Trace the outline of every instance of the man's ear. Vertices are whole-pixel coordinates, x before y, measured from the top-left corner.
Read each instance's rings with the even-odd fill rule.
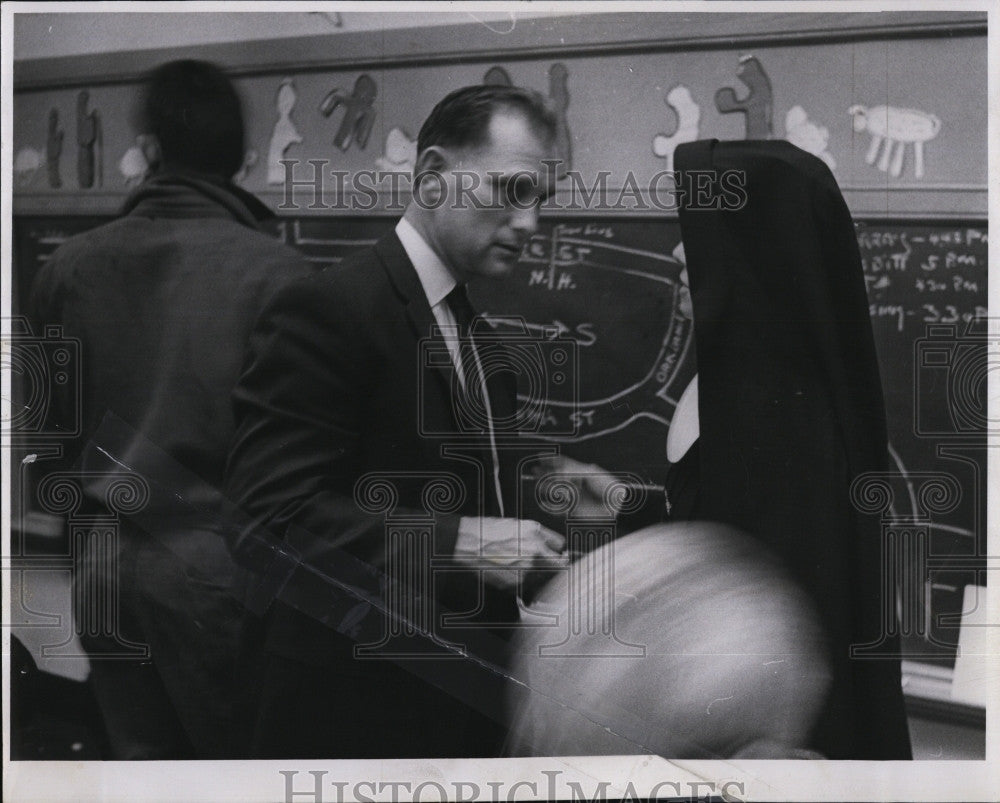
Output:
[[[162,161],[162,150],[158,138],[152,134],[142,134],[137,137],[138,144],[149,167],[150,171],[154,171],[158,169]]]
[[[415,192],[423,208],[437,208],[442,202],[442,198],[447,192],[443,174],[448,167],[448,161],[446,153],[437,146],[431,146],[418,154],[414,169],[414,178]]]

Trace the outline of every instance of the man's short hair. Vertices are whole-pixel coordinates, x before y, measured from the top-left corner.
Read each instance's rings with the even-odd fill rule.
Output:
[[[167,165],[185,168],[229,179],[240,169],[244,158],[244,125],[240,98],[230,79],[215,64],[193,60],[179,60],[166,63],[152,70],[145,79],[139,121],[143,132],[155,135],[160,145],[163,161]]]
[[[419,154],[434,145],[457,148],[484,145],[493,114],[499,110],[520,112],[548,142],[555,138],[557,127],[557,117],[547,101],[541,94],[526,88],[501,85],[474,85],[453,91],[436,105],[424,123],[418,135],[417,150]]]

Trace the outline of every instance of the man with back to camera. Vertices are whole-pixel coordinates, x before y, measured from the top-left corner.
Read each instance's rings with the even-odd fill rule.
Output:
[[[126,519],[120,523],[118,580],[91,562],[74,580],[78,589],[118,585],[119,628],[111,638],[84,635],[83,644],[91,659],[91,679],[116,759],[229,758],[235,644],[242,608],[228,592],[234,569],[224,541],[212,527],[189,517],[191,509],[216,510],[228,447],[234,431],[231,398],[253,320],[279,285],[310,270],[300,256],[258,228],[271,213],[259,200],[230,182],[244,157],[244,126],[240,97],[220,68],[197,60],[162,64],[146,77],[137,120],[150,173],[129,198],[119,219],[67,242],[46,262],[33,287],[32,307],[37,324],[62,324],[66,336],[80,338],[82,358],[83,445],[89,443],[107,411],[122,421],[115,450],[128,461],[153,448],[192,473],[190,483],[172,489],[189,509],[145,510],[157,520],[155,535]],[[108,657],[122,642],[149,646],[151,661]]]
[[[427,508],[424,478],[436,476],[457,478],[462,488],[454,512],[435,514],[433,554],[452,560],[457,571],[437,572],[431,581],[435,603],[458,614],[479,610],[479,622],[516,622],[517,569],[561,565],[564,537],[531,521],[519,521],[493,424],[514,408],[514,387],[485,377],[477,348],[467,346],[471,313],[464,286],[471,277],[508,277],[537,225],[539,204],[553,189],[545,162],[554,154],[555,119],[539,94],[521,88],[476,86],[454,91],[436,106],[419,133],[414,198],[395,230],[369,249],[339,266],[284,287],[263,314],[252,336],[247,368],[234,393],[238,427],[227,471],[227,495],[236,506],[279,536],[309,564],[336,579],[355,558],[384,572],[401,557],[387,550],[385,515],[365,508],[356,491],[371,473],[385,473],[398,498],[392,514],[420,521]],[[298,606],[279,600],[270,607],[249,645],[244,685],[249,691],[245,729],[250,754],[259,758],[485,756],[498,754],[503,730],[454,694],[464,682],[427,680],[435,661],[422,660],[415,675],[397,661],[360,659],[350,636]],[[490,421],[479,431],[458,439],[463,394],[482,401]],[[421,341],[445,355],[446,366],[425,366]],[[440,659],[442,674],[454,669],[454,660]],[[309,592],[292,587],[289,598]]]

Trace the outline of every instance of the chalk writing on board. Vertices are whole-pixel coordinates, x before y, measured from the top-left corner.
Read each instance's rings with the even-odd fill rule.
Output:
[[[593,330],[593,324],[588,322],[577,323],[572,328],[556,318],[549,322],[539,323],[527,322],[520,318],[496,315],[484,311],[479,314],[495,329],[509,328],[512,332],[525,329],[530,333],[543,339],[551,340],[568,338],[574,340],[578,345],[586,347],[594,345],[597,341],[597,336]]]
[[[547,407],[539,408],[531,428],[545,438],[576,429],[581,443],[628,429],[632,423],[643,419],[665,433],[678,398],[694,370],[689,354],[692,330],[689,295],[681,275],[685,265],[671,253],[677,243],[676,224],[576,220],[542,221],[509,282],[474,282],[470,292],[487,321],[499,332],[524,326],[538,337],[570,337],[579,345],[582,363],[580,398],[554,398]],[[279,222],[277,237],[293,246],[318,267],[334,267],[355,250],[372,244],[395,223],[389,219],[357,219],[290,218]],[[632,452],[641,451],[641,442],[628,447]]]
[[[561,398],[545,410],[540,434],[567,432],[566,422],[578,421],[581,440],[559,442],[569,456],[617,470],[637,471],[653,482],[662,479],[665,435],[678,398],[689,378],[692,322],[684,312],[683,260],[669,257],[681,238],[676,220],[633,218],[593,219],[563,218],[543,221],[513,278],[474,288],[473,299],[498,330],[505,318],[528,320],[532,332],[556,332],[574,339],[579,347],[582,386],[578,405]],[[957,476],[965,489],[984,488],[981,493],[966,493],[957,509],[930,522],[934,554],[985,554],[986,439],[967,434],[960,450],[926,429],[950,426],[948,387],[967,393],[980,386],[957,382],[955,361],[933,367],[940,377],[937,385],[917,382],[916,344],[927,335],[928,324],[952,324],[961,339],[968,319],[986,318],[988,235],[985,222],[859,220],[858,235],[886,404],[891,463],[901,488],[893,515],[914,515],[918,504],[913,478],[928,470],[945,470]],[[391,231],[395,217],[314,217],[280,219],[275,235],[298,249],[317,267],[334,267],[350,254]],[[14,217],[15,300],[24,309],[33,278],[55,248],[71,236],[109,221],[108,217],[60,216]],[[928,576],[930,609],[934,614],[961,611],[961,587],[967,580],[936,570]],[[557,289],[564,273],[575,286]],[[925,654],[927,643],[906,645]],[[974,365],[967,376],[980,376]]]
[[[908,324],[969,323],[985,314],[987,232],[981,227],[968,226],[946,229],[923,227],[903,227],[896,224],[877,228],[865,228],[857,233],[870,304],[870,314],[873,319],[890,319],[897,334],[905,333]]]
[[[541,438],[558,439],[557,433],[575,431],[573,442],[585,441],[623,430],[639,419],[649,419],[666,428],[685,384],[680,377],[686,363],[685,381],[693,371],[690,359],[692,321],[682,310],[682,296],[688,292],[679,277],[684,266],[665,248],[663,252],[631,247],[616,241],[615,223],[557,223],[533,237],[525,251],[513,280],[521,309],[548,309],[556,314],[533,326],[576,339],[583,348],[581,374],[585,381],[599,375],[602,382],[591,382],[577,399],[549,398],[531,424]],[[623,368],[637,344],[629,342],[633,331],[622,324],[630,309],[620,301],[624,296],[658,299],[645,341],[656,339],[632,374]],[[509,320],[493,312],[489,318],[495,327],[504,327]]]
[[[377,237],[354,236],[331,236],[320,227],[313,225],[317,221],[304,221],[296,219],[278,221],[276,232],[278,239],[292,246],[302,254],[306,261],[319,268],[323,268],[338,264],[346,257],[358,250],[375,244]]]

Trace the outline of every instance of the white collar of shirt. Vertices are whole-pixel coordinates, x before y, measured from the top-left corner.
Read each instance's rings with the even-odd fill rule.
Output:
[[[465,387],[465,378],[460,353],[458,326],[446,297],[457,284],[456,279],[412,224],[404,218],[398,222],[395,230],[405,251],[417,273],[433,316],[449,351],[460,382]]]
[[[442,303],[457,284],[455,277],[414,226],[403,217],[397,224],[395,231],[405,251],[416,271],[432,311]]]
[[[447,267],[410,222],[402,218],[394,229],[418,276],[432,312],[451,355],[459,381],[463,387],[468,387],[458,339],[458,326],[446,297],[459,284]],[[469,350],[474,362],[475,370],[484,389],[483,398],[488,423],[487,427],[491,449],[494,487],[501,517],[505,515],[502,493],[499,478],[499,461],[492,423],[492,411],[489,395],[485,390],[485,379],[476,349],[473,345]]]

